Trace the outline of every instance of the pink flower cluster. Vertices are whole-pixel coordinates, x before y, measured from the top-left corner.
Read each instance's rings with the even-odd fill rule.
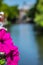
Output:
[[[12,38],[10,37],[10,33],[6,31],[3,29],[1,29],[0,32],[0,52],[4,52],[6,54],[7,64],[5,65],[18,65],[19,58],[19,54],[18,47],[16,47],[12,41]],[[11,59],[11,55],[12,57],[14,59]],[[11,53],[10,54],[10,52],[11,52]],[[7,55],[8,55],[8,56],[7,57]]]

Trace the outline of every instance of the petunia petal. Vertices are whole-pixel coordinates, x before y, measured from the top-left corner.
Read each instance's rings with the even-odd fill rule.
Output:
[[[5,36],[6,31],[2,29],[1,31],[0,29],[0,40],[3,39],[4,34]]]
[[[10,33],[6,33],[3,37],[3,40],[8,40],[10,37]]]

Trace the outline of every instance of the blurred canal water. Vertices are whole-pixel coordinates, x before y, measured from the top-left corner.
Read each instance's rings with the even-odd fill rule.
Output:
[[[20,58],[19,65],[43,65],[43,36],[39,35],[37,35],[37,33],[33,30],[34,26],[33,24],[13,24],[9,27],[9,31],[11,34],[11,38],[12,36],[13,42],[14,42],[16,46],[18,46],[20,54]]]

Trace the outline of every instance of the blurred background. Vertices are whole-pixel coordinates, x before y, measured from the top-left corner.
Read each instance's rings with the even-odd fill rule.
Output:
[[[0,0],[0,11],[3,11],[5,14],[5,22],[3,23],[6,23],[6,28],[7,26],[8,30],[10,33],[14,43],[15,43],[16,47],[17,45],[20,53],[20,60],[18,64],[19,65],[43,65],[43,0]]]

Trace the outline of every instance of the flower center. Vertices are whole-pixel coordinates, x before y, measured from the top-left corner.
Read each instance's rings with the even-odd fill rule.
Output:
[[[1,43],[4,43],[4,40],[0,40]]]

